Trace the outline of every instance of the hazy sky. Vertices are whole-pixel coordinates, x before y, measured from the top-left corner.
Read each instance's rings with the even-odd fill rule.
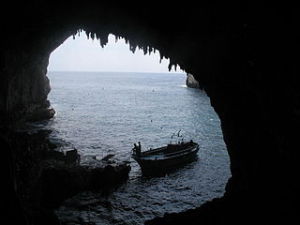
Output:
[[[51,54],[48,69],[50,71],[106,71],[129,72],[169,72],[168,69],[169,60],[163,59],[160,64],[160,59],[159,52],[144,55],[143,51],[137,48],[134,54],[129,50],[129,45],[125,43],[125,39],[121,39],[116,42],[114,35],[109,35],[109,43],[103,48],[101,48],[99,40],[87,39],[86,33],[82,33],[76,36],[75,41],[71,36]],[[176,71],[175,71],[173,66],[171,72],[176,72],[184,73],[178,66]]]

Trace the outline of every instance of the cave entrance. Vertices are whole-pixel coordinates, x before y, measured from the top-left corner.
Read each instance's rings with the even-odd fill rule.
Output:
[[[87,40],[86,36],[82,35],[67,40],[51,55],[48,75],[52,89],[49,95],[49,99],[57,114],[49,125],[54,139],[62,139],[66,145],[70,144],[76,147],[82,156],[82,164],[89,164],[110,154],[115,155],[113,160],[117,162],[126,160],[130,161],[132,169],[127,183],[120,187],[104,200],[94,193],[81,193],[73,198],[79,201],[92,201],[91,205],[83,209],[65,205],[56,211],[62,221],[78,219],[104,224],[141,224],[146,220],[162,215],[167,212],[177,212],[196,207],[207,201],[224,193],[225,185],[230,175],[229,166],[229,159],[223,139],[218,117],[210,105],[209,99],[204,92],[198,89],[193,89],[185,87],[186,75],[181,69],[168,71],[168,60],[161,60],[158,52],[145,56],[142,51],[136,50],[134,54],[130,51],[124,40],[114,43],[114,37],[110,35],[108,45],[102,49],[96,41]],[[200,144],[199,159],[183,168],[165,177],[146,178],[142,177],[138,164],[130,158],[130,153],[133,143],[141,141],[144,150],[164,145],[170,141],[171,135],[180,129],[186,140],[192,139]],[[95,199],[99,199],[99,204],[93,204]],[[77,215],[70,219],[70,214]],[[102,51],[102,55],[97,54]]]

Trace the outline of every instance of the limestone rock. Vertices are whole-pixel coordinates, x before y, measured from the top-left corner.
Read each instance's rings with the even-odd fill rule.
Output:
[[[186,82],[187,87],[194,88],[200,88],[199,82],[195,79],[193,75],[188,73],[187,75]]]

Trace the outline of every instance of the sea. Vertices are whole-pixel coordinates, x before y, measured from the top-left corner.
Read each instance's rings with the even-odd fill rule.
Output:
[[[63,224],[74,224],[129,225],[142,224],[147,220],[162,216],[166,213],[179,212],[199,207],[204,202],[223,195],[227,181],[231,175],[229,166],[230,162],[220,127],[220,120],[211,105],[210,100],[203,90],[188,88],[185,84],[187,74],[179,73],[147,73],[107,72],[50,72],[46,75],[50,78],[51,91],[48,97],[52,106],[56,112],[55,117],[44,126],[51,130],[50,139],[77,148],[82,157],[82,163],[87,163],[89,159],[100,159],[112,153],[116,161],[129,161],[131,168],[129,179],[108,196],[93,192],[83,192],[66,201],[56,212]],[[197,160],[164,176],[156,177],[143,177],[139,165],[131,158],[130,154],[134,143],[141,142],[142,150],[159,147],[171,143],[177,142],[179,138],[187,141],[192,140],[200,144]],[[79,204],[84,201],[88,204]]]

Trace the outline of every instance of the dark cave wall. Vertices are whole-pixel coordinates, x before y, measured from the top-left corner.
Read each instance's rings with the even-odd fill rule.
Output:
[[[49,54],[68,37],[83,28],[91,38],[100,38],[103,46],[109,33],[124,37],[129,41],[132,51],[137,47],[143,48],[146,53],[154,48],[159,50],[162,56],[171,57],[171,64],[178,64],[187,72],[193,74],[210,97],[212,105],[220,117],[224,139],[226,143],[231,162],[232,177],[227,184],[225,196],[221,201],[213,201],[200,208],[194,220],[195,225],[204,218],[206,223],[220,223],[217,218],[227,221],[233,221],[237,214],[250,217],[254,220],[260,217],[278,219],[286,218],[294,209],[296,191],[300,187],[293,181],[298,177],[297,154],[295,146],[299,146],[298,131],[300,127],[300,96],[298,75],[299,49],[298,18],[296,10],[283,11],[281,7],[270,9],[258,7],[223,10],[222,7],[200,8],[189,8],[183,12],[182,8],[172,11],[148,7],[139,9],[106,7],[87,3],[80,5],[73,4],[70,8],[61,5],[57,8],[54,4],[34,5],[38,8],[26,8],[33,14],[4,27],[12,35],[1,43],[1,78],[1,99],[0,106],[2,121],[9,117],[12,121],[29,116],[34,111],[48,108],[47,95],[50,89],[46,76]],[[185,213],[180,215],[154,220],[154,224],[171,224],[179,220],[177,216],[184,218]],[[266,213],[265,208],[269,208],[272,214]],[[231,210],[237,213],[232,216]],[[14,25],[20,29],[14,30]],[[206,214],[212,215],[209,219]]]
[[[71,33],[69,30],[62,32],[59,28],[50,35],[43,30],[37,34],[35,29],[31,29],[24,27],[25,31],[21,32],[21,34],[16,34],[15,39],[13,36],[6,44],[4,41],[2,48],[1,57],[3,60],[1,71],[3,78],[1,84],[1,100],[0,107],[1,123],[8,125],[16,124],[16,122],[41,120],[50,118],[54,115],[54,111],[50,107],[50,103],[47,99],[48,94],[50,91],[50,83],[47,74],[47,69],[51,52],[63,42]]]
[[[47,96],[50,90],[49,81],[46,75],[46,70],[48,63],[47,56],[36,55],[30,52],[31,53],[23,53],[19,55],[12,54],[9,58],[9,63],[7,63],[11,65],[12,70],[6,72],[11,75],[7,81],[7,95],[6,102],[4,110],[12,117],[11,119],[27,117],[28,114],[33,112],[41,108],[48,107]]]
[[[7,122],[17,120],[21,118],[27,118],[29,115],[37,110],[48,107],[47,96],[50,90],[49,81],[46,75],[48,60],[48,55],[39,53],[39,52],[30,49],[30,50],[7,51],[4,56],[5,58],[5,66],[2,70],[2,73],[5,77],[1,84],[3,93],[1,103],[1,112]]]

